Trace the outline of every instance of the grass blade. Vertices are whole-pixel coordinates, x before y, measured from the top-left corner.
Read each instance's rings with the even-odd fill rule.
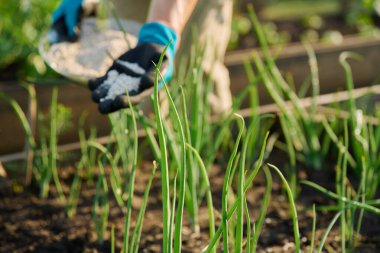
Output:
[[[304,179],[301,183],[309,186],[321,192],[329,197],[334,199],[343,201],[348,204],[356,207],[361,208],[369,212],[373,213],[377,215],[380,215],[380,209],[377,208],[368,204],[369,202],[364,203],[348,199],[349,198],[344,197],[340,197],[339,195],[328,190],[323,187],[316,184],[312,182],[305,180]]]
[[[330,223],[325,232],[323,236],[321,241],[320,242],[317,252],[317,253],[321,253],[323,249],[323,247],[327,238],[327,237],[333,226],[335,224],[339,217],[342,213],[345,210],[341,210],[340,212],[336,214]]]
[[[316,208],[314,203],[313,205],[313,216],[312,231],[311,240],[310,238],[311,243],[309,251],[309,253],[313,253],[314,251],[315,239],[316,223]]]
[[[129,241],[131,238],[129,237],[130,229],[130,222],[132,210],[132,204],[134,192],[135,175],[136,165],[137,167],[138,151],[138,139],[137,126],[134,108],[133,107],[128,94],[127,93],[127,97],[129,106],[131,112],[133,128],[133,156],[131,172],[129,180],[128,198],[127,207],[127,211],[124,229],[123,251],[124,252],[129,252]]]
[[[153,169],[144,193],[142,204],[137,218],[135,227],[132,234],[131,244],[131,248],[133,253],[137,253],[142,230],[142,228],[144,217],[145,212],[148,200],[150,190],[157,168],[157,164],[154,160],[153,165]]]
[[[190,150],[195,156],[196,160],[197,160],[201,170],[202,176],[203,181],[204,179],[204,183],[206,186],[206,194],[208,210],[209,228],[209,234],[211,239],[214,236],[215,232],[214,210],[213,208],[212,195],[210,184],[208,177],[207,171],[202,159],[199,154],[197,150],[188,144],[186,144],[186,148]]]
[[[290,211],[293,223],[294,236],[295,244],[295,250],[297,253],[301,252],[300,236],[299,231],[298,220],[297,211],[292,192],[290,187],[285,178],[279,169],[275,166],[271,164],[268,164],[269,167],[275,170],[278,175],[280,176],[281,180],[283,183],[288,196],[290,207]]]
[[[182,228],[182,222],[183,212],[185,197],[186,177],[187,173],[186,162],[186,143],[185,136],[183,128],[179,114],[172,98],[169,91],[165,81],[161,74],[158,65],[155,72],[160,75],[167,97],[168,97],[170,106],[175,114],[175,118],[177,126],[177,131],[179,132],[181,145],[181,161],[179,165],[180,183],[180,188],[179,195],[178,206],[176,214],[176,218],[174,234],[174,252],[181,252],[182,240],[181,232]]]
[[[163,202],[162,200],[163,222],[163,235],[168,235],[163,237],[163,252],[171,252],[170,245],[171,240],[172,242],[172,235],[169,233],[170,229],[170,220],[171,214],[170,205],[169,180],[169,170],[167,150],[165,136],[162,122],[162,118],[160,110],[158,94],[159,80],[159,71],[156,70],[154,78],[154,109],[156,117],[157,130],[159,142],[161,153],[160,168],[161,174],[161,182],[162,194]],[[159,69],[162,63],[164,55],[168,46],[167,45],[157,64],[156,69],[158,68]]]
[[[63,191],[59,178],[57,164],[57,157],[58,153],[57,146],[58,148],[57,137],[57,117],[58,95],[58,88],[56,84],[53,88],[52,93],[52,98],[50,110],[50,138],[49,142],[50,156],[50,168],[53,178],[59,197],[60,200],[64,203],[66,203],[66,198],[63,192]],[[50,179],[46,182],[49,183]]]
[[[239,253],[242,252],[243,244],[243,238],[244,216],[244,204],[246,201],[246,197],[244,188],[245,182],[245,166],[247,149],[251,134],[253,133],[253,129],[249,129],[246,136],[245,137],[243,142],[242,153],[240,160],[239,169],[238,179],[237,196],[238,197],[237,204],[238,202],[237,211],[237,222],[236,229],[235,248],[235,252]]]
[[[265,174],[266,180],[266,186],[265,191],[261,205],[259,213],[259,217],[258,217],[256,222],[255,223],[254,235],[251,241],[251,252],[256,252],[257,244],[265,218],[268,207],[270,203],[272,187],[272,177],[270,172],[267,167],[263,168]]]
[[[234,160],[237,154],[240,142],[241,139],[245,131],[245,125],[244,118],[241,116],[237,114],[234,115],[238,118],[239,127],[239,131],[238,135],[232,155],[231,155],[227,166],[226,173],[224,180],[222,192],[222,217],[223,239],[223,246],[224,252],[228,253],[228,211],[227,200],[229,189],[230,184],[231,170],[234,163]]]
[[[111,231],[111,253],[115,253],[115,228],[114,224],[112,224]]]

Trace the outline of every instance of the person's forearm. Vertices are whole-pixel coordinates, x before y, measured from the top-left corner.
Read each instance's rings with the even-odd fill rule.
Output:
[[[148,22],[161,22],[167,25],[176,31],[177,34],[180,35],[183,29],[195,7],[197,0],[152,0],[152,1],[148,15]]]

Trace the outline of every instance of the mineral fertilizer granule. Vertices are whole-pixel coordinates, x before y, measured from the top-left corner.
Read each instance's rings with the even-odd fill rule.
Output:
[[[56,68],[63,72],[73,76],[79,76],[88,79],[99,77],[104,75],[115,59],[129,49],[127,44],[136,45],[136,40],[133,36],[125,35],[123,32],[115,30],[99,29],[97,26],[96,20],[91,19],[83,21],[81,35],[79,41],[74,43],[64,42],[51,45],[47,53],[47,57],[54,66]]]

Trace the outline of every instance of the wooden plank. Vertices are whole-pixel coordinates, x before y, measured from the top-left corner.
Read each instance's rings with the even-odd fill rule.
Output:
[[[342,119],[346,119],[349,117],[349,113],[344,111],[340,111],[324,106],[336,102],[342,102],[349,99],[349,95],[347,91],[343,91],[334,93],[322,95],[316,98],[316,103],[318,106],[318,113],[312,117],[318,121],[327,114],[335,115]],[[353,90],[353,98],[356,99],[371,94],[376,95],[380,95],[380,84],[370,87],[366,87]],[[17,152],[12,154],[0,155],[0,163],[26,159],[26,155],[25,152]],[[257,113],[262,114],[275,113],[279,113],[280,110],[276,104],[267,104],[259,107]],[[82,147],[79,142],[74,142],[58,146],[58,152],[67,152],[71,151],[78,150]],[[107,136],[96,138],[94,141],[103,145],[114,141],[116,140]],[[246,118],[252,117],[252,110],[247,108],[236,112]],[[303,107],[308,107],[312,105],[312,97],[308,97],[300,100],[300,102]],[[370,124],[376,125],[380,124],[378,118],[368,117],[364,117],[364,120]],[[141,129],[138,132],[138,138],[145,138],[145,131]],[[293,109],[292,103],[288,102],[285,105],[289,111]],[[213,116],[210,121],[216,121],[219,117]]]
[[[345,90],[346,88],[343,70],[339,63],[339,56],[342,52],[347,51],[355,52],[363,57],[363,61],[348,61],[351,64],[355,86],[356,88],[371,85],[380,79],[380,39],[359,37],[354,36],[352,37],[345,37],[344,42],[339,45],[330,45],[322,43],[313,44],[318,63],[321,95],[341,90]],[[299,89],[304,80],[307,79],[310,73],[306,51],[302,44],[296,43],[288,46],[278,55],[276,63],[281,72],[285,74],[291,73],[295,83],[296,88]],[[256,50],[260,56],[260,51],[256,49],[247,49],[226,54],[225,63],[230,72],[231,82],[231,88],[233,95],[239,94],[244,87],[249,83],[243,65],[243,60],[249,60],[252,55],[252,51]],[[273,101],[262,85],[259,85],[260,104],[266,104],[273,103]],[[243,105],[248,106],[248,99]]]
[[[72,114],[72,121],[74,125],[77,125],[82,114],[86,111],[88,115],[84,128],[88,132],[91,126],[92,125],[96,125],[99,135],[106,135],[109,131],[108,118],[98,112],[96,104],[91,101],[91,94],[88,89],[68,84],[63,84],[59,86],[59,103],[63,104],[71,108]],[[22,149],[24,142],[24,133],[20,123],[15,113],[9,105],[4,101],[0,101],[0,129],[0,154],[10,153],[18,151]],[[25,112],[27,112],[28,98],[27,92],[17,83],[3,84],[0,85],[0,89],[18,102]],[[51,99],[51,85],[36,85],[38,104],[44,113],[48,112]],[[78,134],[77,129],[74,127],[66,132],[58,139],[61,144],[69,143],[78,140]]]
[[[319,43],[313,45],[317,56],[321,87],[321,95],[345,89],[345,83],[343,71],[338,61],[339,54],[344,51],[352,51],[362,55],[364,60],[360,62],[352,62],[355,87],[368,86],[380,77],[380,39],[371,39],[359,37],[347,37],[341,45],[336,46]],[[71,108],[73,115],[73,122],[76,126],[83,111],[89,112],[84,130],[89,131],[91,125],[95,125],[98,130],[98,136],[103,136],[109,133],[110,128],[107,117],[98,113],[96,106],[91,100],[89,91],[85,88],[72,85],[66,82],[59,86],[59,102]],[[4,101],[0,101],[0,155],[21,151],[24,144],[23,130],[14,112]],[[293,44],[288,46],[278,55],[277,64],[282,73],[292,73],[297,88],[309,76],[308,58],[302,44]],[[228,52],[225,58],[225,62],[230,72],[232,94],[238,95],[248,83],[243,64],[244,59],[249,59],[252,51],[257,49]],[[28,100],[27,92],[16,82],[0,83],[0,89],[19,102],[22,108],[26,111]],[[51,83],[56,83],[57,79],[43,84],[36,85],[39,106],[46,112],[50,106],[51,88]],[[73,128],[64,134],[59,141],[61,145],[78,141],[77,129]],[[274,103],[261,84],[259,88],[260,104],[264,105]],[[243,108],[248,106],[248,101],[244,101]]]

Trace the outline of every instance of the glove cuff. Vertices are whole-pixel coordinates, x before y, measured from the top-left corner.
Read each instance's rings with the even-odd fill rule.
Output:
[[[138,45],[146,43],[155,43],[160,45],[165,46],[170,42],[171,42],[167,50],[168,55],[171,59],[175,59],[174,58],[179,37],[173,29],[159,22],[150,22],[144,24],[141,28],[138,35]]]

